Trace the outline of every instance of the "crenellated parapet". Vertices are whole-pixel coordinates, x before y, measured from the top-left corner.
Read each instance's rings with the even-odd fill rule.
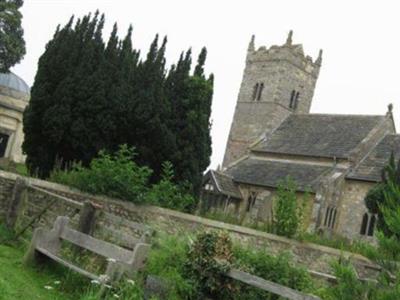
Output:
[[[256,51],[255,43],[255,39],[254,35],[253,35],[249,44],[246,62],[252,64],[250,63],[255,63],[260,64],[270,62],[287,62],[316,77],[318,77],[319,72],[322,62],[322,50],[320,50],[318,56],[314,61],[310,55],[305,55],[302,44],[292,44],[292,37],[293,33],[291,30],[286,41],[283,45],[273,45],[268,48],[265,46],[260,46]]]

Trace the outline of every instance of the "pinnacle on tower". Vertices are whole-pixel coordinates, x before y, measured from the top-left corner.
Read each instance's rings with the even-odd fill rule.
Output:
[[[393,105],[391,102],[388,106],[388,113],[392,113],[393,109]]]
[[[315,62],[315,63],[319,65],[321,65],[322,61],[322,58],[323,50],[321,49],[320,48],[318,57]]]
[[[255,51],[255,35],[253,34],[251,38],[251,40],[248,47],[248,51]]]
[[[293,30],[290,30],[286,41],[286,45],[291,46],[292,44],[292,42]]]

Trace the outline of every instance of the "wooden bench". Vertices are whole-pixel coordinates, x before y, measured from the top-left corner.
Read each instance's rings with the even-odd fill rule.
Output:
[[[48,230],[42,228],[38,228],[34,231],[30,246],[24,258],[25,263],[30,263],[35,262],[41,257],[45,256],[93,280],[97,280],[102,283],[110,282],[114,282],[120,279],[123,274],[130,276],[137,272],[144,266],[150,247],[151,246],[140,239],[134,246],[132,250],[128,250],[111,243],[97,239],[68,227],[69,221],[68,217],[58,216],[52,229]],[[62,240],[67,241],[82,248],[90,251],[106,258],[108,262],[105,274],[100,275],[94,274],[77,266],[66,260],[60,255]]]

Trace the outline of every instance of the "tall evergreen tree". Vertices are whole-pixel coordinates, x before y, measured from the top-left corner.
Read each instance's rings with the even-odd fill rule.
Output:
[[[48,176],[58,159],[62,167],[68,167],[72,161],[80,161],[86,166],[101,148],[110,151],[116,151],[119,145],[124,144],[135,147],[138,154],[136,158],[140,164],[150,166],[154,171],[154,181],[160,177],[163,161],[170,161],[175,165],[176,181],[189,181],[196,192],[201,181],[202,173],[208,165],[211,152],[210,120],[213,78],[204,76],[204,66],[206,58],[206,49],[202,50],[192,75],[191,73],[192,61],[190,50],[182,54],[177,64],[172,66],[167,74],[165,54],[167,41],[165,37],[160,44],[158,34],[154,39],[145,58],[140,61],[140,54],[132,45],[132,26],[128,30],[126,36],[120,41],[116,23],[107,42],[103,42],[102,33],[105,18],[97,12],[94,16],[88,15],[74,22],[73,17],[65,27],[58,28],[53,38],[48,44],[45,52],[40,59],[29,105],[24,115],[24,129],[26,138],[23,147],[27,155],[27,163],[30,171],[44,177]]]
[[[25,42],[23,38],[23,30],[21,25],[22,15],[19,10],[23,4],[23,0],[0,0],[0,72],[8,72],[11,67],[19,62],[24,56],[26,51],[25,46]]]

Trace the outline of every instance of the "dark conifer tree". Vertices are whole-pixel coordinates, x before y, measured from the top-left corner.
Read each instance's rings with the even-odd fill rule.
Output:
[[[30,171],[42,177],[47,177],[58,159],[65,168],[73,161],[80,161],[86,166],[100,149],[115,151],[119,145],[125,143],[136,148],[138,162],[143,165],[149,165],[154,171],[154,180],[158,179],[163,161],[170,161],[175,165],[176,181],[187,181],[193,185],[194,191],[198,190],[203,172],[208,165],[211,152],[210,123],[213,78],[204,76],[204,66],[206,58],[206,49],[201,51],[192,75],[191,72],[192,59],[190,50],[182,54],[177,64],[172,66],[167,75],[165,63],[166,37],[159,46],[158,34],[154,39],[144,60],[140,60],[140,53],[133,48],[131,26],[123,40],[119,40],[116,23],[106,45],[101,37],[105,18],[97,13],[93,16],[85,16],[74,24],[73,17],[66,26],[58,29],[40,59],[30,102],[24,116],[25,141],[23,147],[28,156],[27,163]]]

